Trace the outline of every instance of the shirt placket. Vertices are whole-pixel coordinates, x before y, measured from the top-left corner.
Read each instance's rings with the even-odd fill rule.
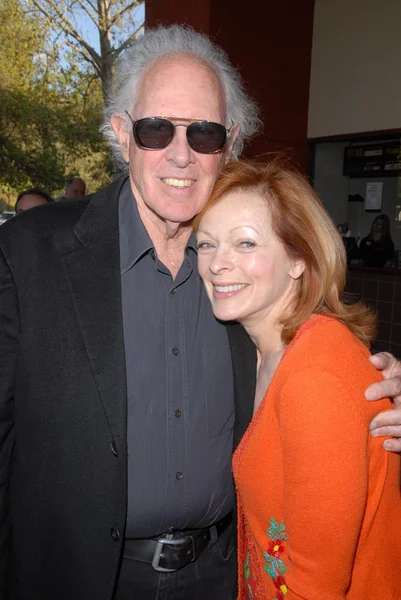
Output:
[[[174,499],[173,504],[180,509],[175,511],[175,516],[180,513],[182,526],[185,526],[187,514],[187,499],[189,480],[190,475],[187,468],[188,460],[188,377],[186,365],[186,342],[184,313],[185,287],[188,283],[180,278],[182,283],[173,282],[168,294],[166,310],[166,361],[168,388],[167,399],[168,430],[167,435],[169,459],[169,471],[170,475],[169,488],[170,498]]]

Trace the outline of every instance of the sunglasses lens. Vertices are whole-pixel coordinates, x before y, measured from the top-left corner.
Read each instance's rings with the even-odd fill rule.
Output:
[[[134,136],[136,143],[144,148],[151,149],[163,149],[170,143],[174,135],[174,127],[172,123],[166,119],[156,118],[144,118],[135,122],[134,127]]]
[[[208,154],[216,152],[222,149],[225,144],[227,135],[225,127],[220,124],[211,122],[201,121],[190,124],[187,129],[187,137],[190,147],[195,151],[199,153]]]

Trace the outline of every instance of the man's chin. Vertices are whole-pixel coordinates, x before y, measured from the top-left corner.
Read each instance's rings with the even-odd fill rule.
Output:
[[[165,211],[163,215],[164,219],[173,223],[182,224],[191,223],[199,211],[195,208],[191,209],[187,206],[183,206],[181,207],[177,207],[173,210]]]

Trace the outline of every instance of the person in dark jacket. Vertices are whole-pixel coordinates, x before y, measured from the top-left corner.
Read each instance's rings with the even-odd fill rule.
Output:
[[[394,258],[394,245],[390,233],[390,228],[389,217],[385,214],[381,214],[374,219],[369,235],[362,239],[360,244],[359,253],[364,265],[370,267],[390,267]]]

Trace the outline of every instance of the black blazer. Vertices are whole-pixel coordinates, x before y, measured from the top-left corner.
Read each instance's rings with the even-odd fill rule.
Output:
[[[0,227],[0,598],[18,600],[111,600],[121,557],[127,503],[126,382],[120,284],[118,220],[118,198],[123,179],[85,199],[41,206],[10,220]],[[255,385],[256,359],[254,347],[241,327],[233,324],[228,326],[235,376],[236,419],[234,437],[237,445],[251,417]]]

